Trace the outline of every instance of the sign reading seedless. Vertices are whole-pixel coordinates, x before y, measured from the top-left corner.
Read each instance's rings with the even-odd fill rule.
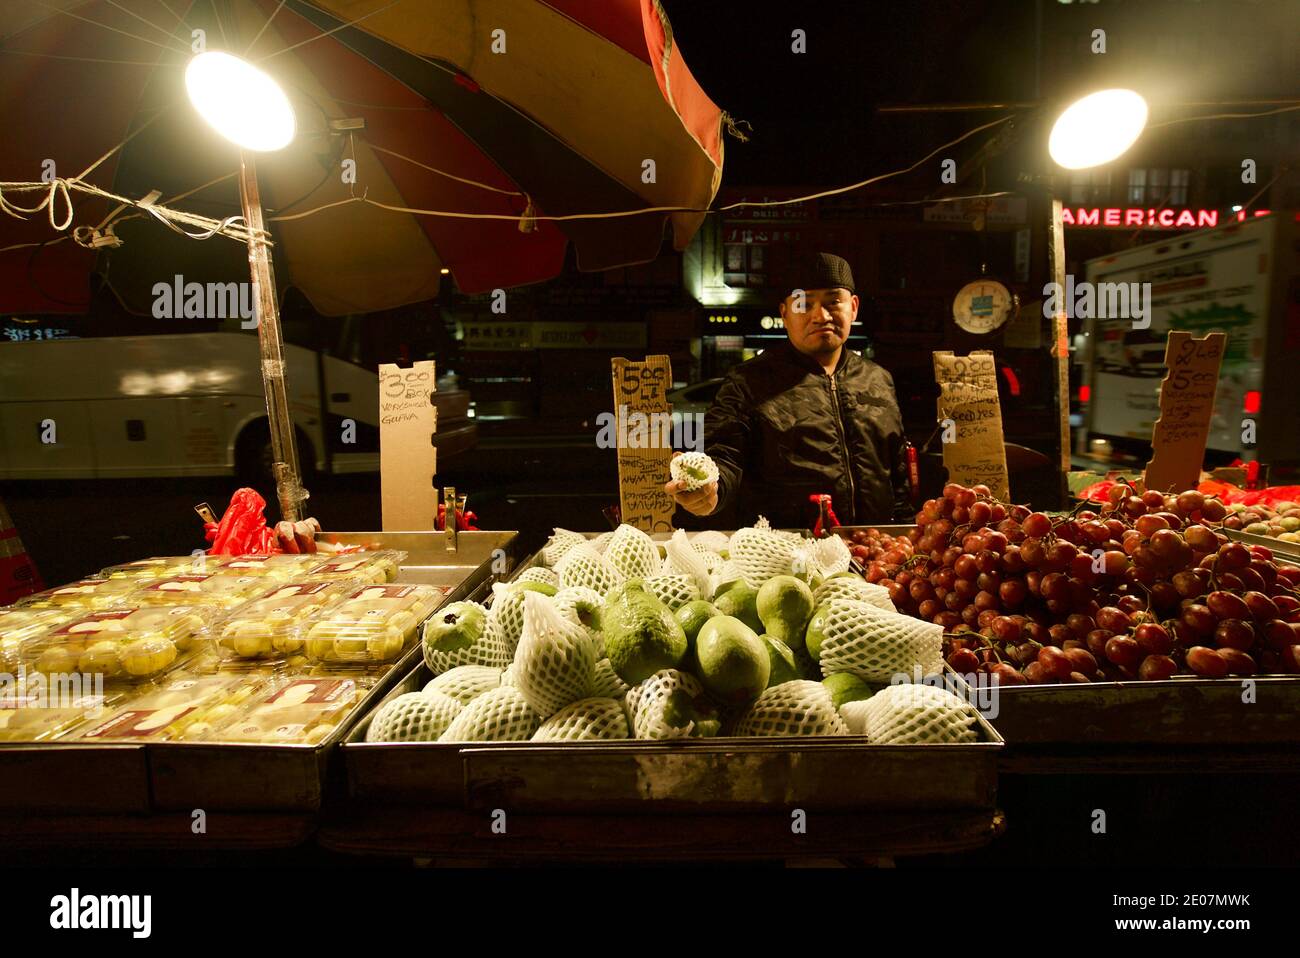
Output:
[[[619,429],[617,450],[622,521],[649,533],[672,531],[673,499],[662,489],[670,477],[671,442],[659,441],[633,444],[628,442],[628,430]],[[634,362],[621,358],[611,359],[615,411],[618,421],[625,421],[639,413],[649,421],[667,421],[672,409],[665,396],[672,381],[670,360],[666,355],[651,355],[643,362]]]
[[[996,367],[992,351],[974,351],[967,357],[955,356],[951,351],[935,351],[933,357],[936,380],[940,388],[937,407],[942,439],[943,457],[950,481],[969,486],[981,483],[988,486],[993,496],[1003,500],[1010,499],[1003,430],[998,394]]]

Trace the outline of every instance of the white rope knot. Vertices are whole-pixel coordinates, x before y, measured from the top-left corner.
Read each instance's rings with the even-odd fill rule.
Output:
[[[73,228],[72,235],[74,242],[86,249],[117,248],[123,245],[122,239],[115,234],[113,224],[103,229],[83,225]]]

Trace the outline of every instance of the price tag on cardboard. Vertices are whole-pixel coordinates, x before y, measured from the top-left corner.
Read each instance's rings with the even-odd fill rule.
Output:
[[[1002,422],[998,394],[996,363],[992,351],[973,351],[968,357],[956,356],[950,351],[933,352],[935,377],[940,389],[937,405],[944,461],[950,481],[969,486],[981,483],[988,486],[995,497],[1006,501],[1010,498]]]
[[[1210,333],[1199,339],[1187,332],[1171,331],[1168,336],[1165,358],[1167,374],[1160,387],[1160,416],[1153,429],[1153,455],[1145,473],[1146,488],[1161,491],[1175,491],[1195,488],[1199,482],[1218,382],[1220,365],[1226,346],[1226,333]]]
[[[670,360],[666,355],[650,355],[641,363],[618,358],[611,359],[614,397],[621,513],[622,521],[649,533],[672,531],[673,499],[662,488],[670,480],[669,463],[671,456],[671,407],[666,398],[672,379]]]
[[[421,360],[407,370],[393,364],[380,364],[379,371],[381,501],[383,531],[433,530],[436,511],[436,494],[432,483],[436,467],[436,451],[432,445],[436,424],[436,411],[431,394],[436,390],[434,361]]]

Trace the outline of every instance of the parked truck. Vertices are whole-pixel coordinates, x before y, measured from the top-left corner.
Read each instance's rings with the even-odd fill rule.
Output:
[[[1300,463],[1300,217],[1292,212],[1275,213],[1126,250],[1086,262],[1086,278],[1096,291],[1101,284],[1150,284],[1149,314],[1136,321],[1131,317],[1093,318],[1086,325],[1082,392],[1087,398],[1084,421],[1091,440],[1108,440],[1115,448],[1145,456],[1159,412],[1159,389],[1165,373],[1165,344],[1169,330],[1184,330],[1199,335],[1218,330],[1228,336],[1207,444],[1211,458],[1254,460],[1278,464]]]

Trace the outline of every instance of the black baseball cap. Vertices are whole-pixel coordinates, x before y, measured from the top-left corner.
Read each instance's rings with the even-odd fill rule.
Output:
[[[855,285],[851,269],[847,261],[841,257],[827,252],[815,252],[801,257],[796,263],[791,275],[794,284],[792,288],[806,289],[822,289],[845,288],[851,293],[856,293]]]

